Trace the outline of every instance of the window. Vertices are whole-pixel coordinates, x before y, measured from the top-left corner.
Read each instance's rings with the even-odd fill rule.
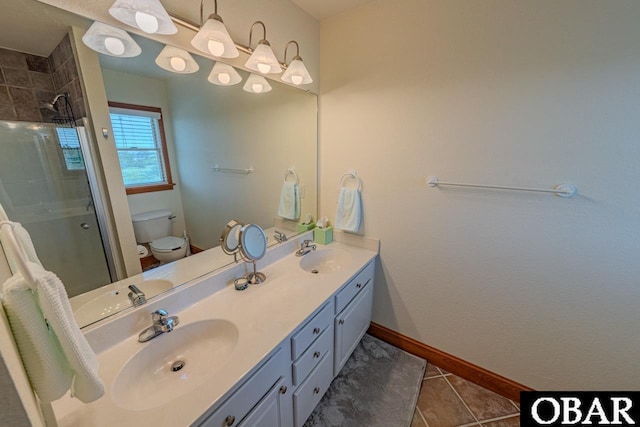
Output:
[[[56,130],[60,147],[61,147],[65,166],[67,171],[75,171],[84,170],[85,167],[77,132],[75,128],[68,128],[58,127]]]
[[[133,194],[156,191],[168,190],[173,188],[162,119],[162,113],[160,108],[109,102],[112,127],[124,182],[127,194]]]

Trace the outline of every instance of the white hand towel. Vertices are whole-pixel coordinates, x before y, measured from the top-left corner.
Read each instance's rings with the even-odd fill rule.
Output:
[[[348,188],[342,187],[340,190],[335,222],[335,228],[353,232],[357,232],[360,227],[362,215],[362,211],[361,192],[356,188]]]
[[[62,283],[56,275],[43,269],[36,264],[29,262],[29,267],[35,279],[35,298],[45,319],[56,338],[63,355],[60,369],[66,369],[66,365],[71,371],[71,395],[86,403],[92,402],[102,396],[105,391],[105,387],[98,375],[98,364],[96,356],[81,332],[74,318],[66,292]],[[39,342],[33,342],[36,351],[41,352],[51,351],[50,347],[46,347]],[[6,283],[11,283],[15,280],[22,282],[21,288],[28,286],[20,275],[16,275]],[[37,322],[23,322],[21,326],[25,328],[40,327]],[[25,352],[20,348],[26,366],[31,357],[24,357]],[[59,357],[45,355],[44,358],[53,357]],[[26,347],[26,352],[33,350]]]
[[[300,215],[300,201],[298,187],[298,183],[285,181],[283,184],[278,209],[278,215],[286,219],[295,220],[299,219]]]
[[[55,335],[48,327],[43,315],[37,303],[35,294],[20,275],[15,275],[7,280],[3,286],[3,304],[30,383],[41,402],[49,403],[62,397],[70,388],[73,375]]]

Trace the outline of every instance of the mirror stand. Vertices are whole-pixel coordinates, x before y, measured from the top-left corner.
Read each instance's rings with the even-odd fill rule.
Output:
[[[258,272],[257,273],[256,260],[252,261],[253,267],[253,272],[249,273],[245,276],[249,283],[252,284],[259,284],[263,283],[266,279],[266,275],[264,273]]]

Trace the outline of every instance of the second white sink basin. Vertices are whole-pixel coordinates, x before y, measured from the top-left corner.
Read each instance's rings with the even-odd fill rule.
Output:
[[[351,263],[351,256],[349,253],[339,250],[331,248],[327,248],[310,252],[302,257],[300,261],[300,267],[304,270],[314,274],[325,274],[339,271],[347,265]]]
[[[144,410],[171,403],[173,399],[193,390],[216,375],[235,349],[238,339],[238,329],[232,322],[218,319],[200,321],[185,325],[177,325],[173,331],[159,336],[146,343],[140,343],[140,349],[123,367],[116,377],[111,394],[116,404],[124,408],[134,410]]]

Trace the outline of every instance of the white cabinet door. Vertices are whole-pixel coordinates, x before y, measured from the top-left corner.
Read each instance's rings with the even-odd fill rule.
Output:
[[[352,353],[368,328],[371,320],[372,304],[372,285],[368,284],[360,293],[335,319],[334,377],[336,376]]]
[[[290,392],[287,390],[285,378],[281,378],[261,401],[237,427],[281,427],[290,425],[291,413],[286,411],[287,406],[285,400],[290,398]]]

